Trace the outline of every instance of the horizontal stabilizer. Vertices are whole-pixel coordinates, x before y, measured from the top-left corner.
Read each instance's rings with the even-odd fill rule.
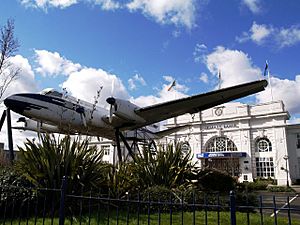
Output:
[[[171,128],[161,131],[154,133],[155,139],[158,139],[166,136],[176,132],[185,128],[187,128],[191,126],[192,125],[181,125],[183,126],[178,126]]]

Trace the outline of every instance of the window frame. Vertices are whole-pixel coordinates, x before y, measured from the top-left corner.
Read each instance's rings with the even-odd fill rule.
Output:
[[[214,137],[209,140],[208,141],[206,145],[205,150],[208,152],[227,152],[238,151],[238,150],[235,144],[232,140],[227,137],[223,136],[217,136],[219,137]]]
[[[274,178],[275,176],[275,170],[273,157],[257,157],[255,158],[256,168],[256,176],[262,178]]]
[[[267,138],[265,137],[264,137],[257,139],[255,142],[255,152],[272,152],[272,145],[271,141]]]

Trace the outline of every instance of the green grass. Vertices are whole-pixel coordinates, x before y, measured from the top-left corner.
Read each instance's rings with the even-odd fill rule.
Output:
[[[88,216],[80,218],[78,217],[73,219],[72,224],[76,225],[81,223],[82,225],[86,225],[90,224],[95,225],[99,224],[102,225],[108,225],[107,214],[100,214],[99,221],[97,213],[91,216],[90,222]],[[110,215],[109,224],[115,225],[118,222],[119,225],[127,224],[127,213],[125,212],[120,213],[118,221],[116,219],[116,212]],[[150,220],[150,224],[159,224],[159,214],[151,214],[149,219],[147,215],[140,215],[139,222],[140,225],[144,225],[148,224],[148,219]],[[207,224],[218,224],[218,216],[217,212],[207,212]],[[197,211],[195,214],[196,225],[200,225],[205,224],[205,211]],[[184,212],[183,217],[183,225],[193,225],[193,212]],[[230,223],[230,212],[220,212],[220,224],[229,225]],[[182,224],[182,216],[181,212],[177,212],[172,214],[172,225],[178,225]],[[237,225],[247,224],[247,214],[238,212],[236,215],[237,219]],[[160,215],[160,224],[165,225],[169,225],[171,221],[169,213],[165,213]],[[260,215],[257,213],[250,213],[250,224],[255,225],[260,223]],[[138,219],[136,214],[129,214],[129,225],[134,225],[138,224]],[[43,224],[43,219],[38,217],[36,224],[40,225],[44,224],[47,225],[51,225],[51,218],[46,218]],[[264,221],[264,225],[269,225],[274,224],[274,219],[269,216],[265,215],[263,219]],[[279,217],[276,223],[281,225],[288,224],[288,219],[283,217]],[[300,220],[292,219],[292,225],[300,225]],[[71,223],[70,217],[65,220],[65,225],[70,225]],[[30,218],[28,224],[35,224],[35,218]],[[54,218],[53,224],[58,224],[59,222],[58,218]],[[16,225],[19,224],[19,220],[13,220],[12,223]],[[26,224],[26,220],[21,220],[20,224]],[[6,220],[6,224],[11,224],[11,220]],[[1,225],[4,221],[0,221]]]

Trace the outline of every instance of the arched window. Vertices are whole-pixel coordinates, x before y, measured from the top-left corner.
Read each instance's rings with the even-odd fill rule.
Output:
[[[233,151],[237,151],[237,148],[233,141],[226,137],[216,137],[209,140],[209,141],[206,146],[206,151],[209,152],[216,152]]]
[[[256,146],[255,151],[258,152],[271,152],[272,150],[272,145],[268,138],[262,137],[264,138],[259,138],[256,142]]]

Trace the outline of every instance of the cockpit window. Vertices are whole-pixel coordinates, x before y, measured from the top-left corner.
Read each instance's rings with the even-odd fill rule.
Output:
[[[63,94],[51,88],[47,89],[45,89],[42,91],[41,92],[42,95],[44,95],[58,97],[62,98]]]

